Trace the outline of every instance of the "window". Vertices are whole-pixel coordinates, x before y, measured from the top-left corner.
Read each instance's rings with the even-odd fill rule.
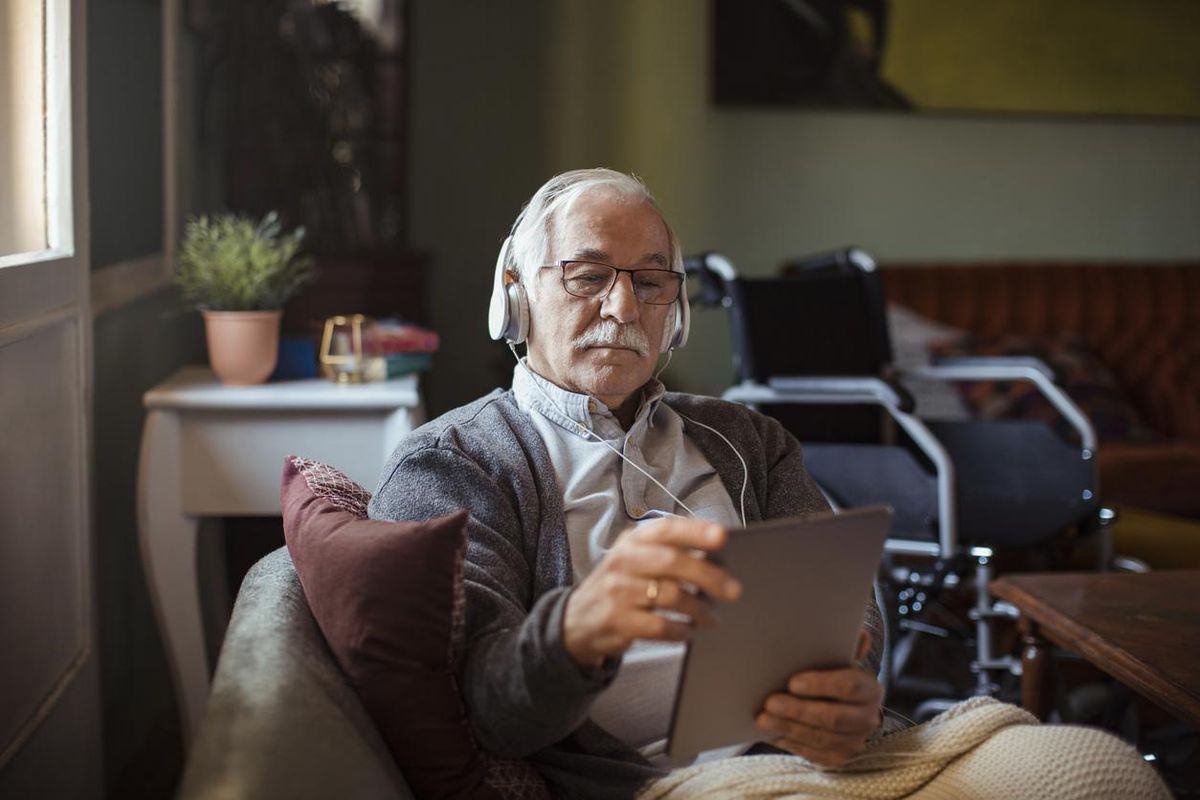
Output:
[[[70,248],[71,215],[69,190],[70,164],[69,62],[67,33],[69,6],[65,0],[6,0],[0,3],[0,267],[61,255]]]

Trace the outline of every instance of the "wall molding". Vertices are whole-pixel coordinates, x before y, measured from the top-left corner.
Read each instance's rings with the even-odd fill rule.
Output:
[[[97,317],[107,312],[124,306],[161,289],[169,284],[170,276],[162,252],[136,259],[117,263],[92,272],[90,276],[90,303],[93,317]]]
[[[72,396],[73,406],[66,417],[76,425],[70,440],[81,447],[71,459],[77,467],[74,483],[76,491],[66,493],[75,497],[78,511],[74,544],[78,549],[77,580],[79,612],[75,643],[65,662],[52,668],[58,674],[45,688],[41,698],[16,727],[7,741],[0,741],[0,771],[6,769],[33,735],[55,712],[62,697],[73,688],[75,679],[88,664],[94,654],[95,618],[91,565],[93,554],[90,526],[91,512],[88,496],[88,475],[87,431],[90,427],[89,393],[82,378]],[[66,329],[68,346],[76,348],[74,360],[83,371],[89,369],[78,348],[85,347],[90,334],[80,303],[71,302],[0,329],[0,347],[9,347],[21,341],[62,328]]]
[[[79,317],[81,310],[78,303],[70,302],[35,314],[12,324],[0,324],[0,347],[4,347],[29,337],[43,330],[61,324],[65,321]]]

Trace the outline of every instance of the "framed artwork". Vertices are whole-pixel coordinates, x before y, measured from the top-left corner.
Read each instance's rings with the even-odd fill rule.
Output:
[[[864,109],[928,112],[1200,118],[1200,2],[1193,0],[877,0],[713,0],[713,97],[718,105]]]

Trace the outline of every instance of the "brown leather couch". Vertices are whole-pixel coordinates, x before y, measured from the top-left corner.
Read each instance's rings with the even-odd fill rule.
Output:
[[[881,270],[886,298],[918,313],[984,337],[1017,334],[1034,338],[1074,333],[1109,368],[1145,423],[1161,436],[1150,441],[1102,440],[1099,450],[1102,497],[1107,504],[1126,505],[1200,518],[1200,262],[1020,262],[886,264]]]

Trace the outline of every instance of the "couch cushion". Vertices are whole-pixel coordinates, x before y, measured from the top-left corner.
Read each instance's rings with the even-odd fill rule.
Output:
[[[477,748],[470,734],[456,679],[461,653],[464,606],[462,565],[466,544],[466,511],[422,522],[386,522],[364,518],[369,494],[335,469],[302,458],[288,457],[284,464],[281,499],[286,542],[311,610],[337,661],[354,686],[410,785],[419,797],[487,798],[543,795],[546,789],[535,771],[526,764],[491,760]]]
[[[1200,261],[1170,262],[1158,261],[1078,262],[1049,261],[908,263],[881,267],[886,298],[934,319],[967,329],[985,338],[1009,333],[1039,338],[1067,333],[1081,337],[1091,352],[1112,371],[1146,423],[1168,436],[1200,436],[1200,365]],[[1168,377],[1159,369],[1167,359],[1177,362]]]
[[[934,346],[957,341],[968,335],[967,331],[947,325],[923,316],[903,306],[887,304],[887,323],[893,354],[892,364],[901,372],[901,382],[914,398],[917,415],[924,419],[958,421],[970,419],[971,415],[962,397],[953,385],[944,381],[917,377],[906,373],[930,364]]]

